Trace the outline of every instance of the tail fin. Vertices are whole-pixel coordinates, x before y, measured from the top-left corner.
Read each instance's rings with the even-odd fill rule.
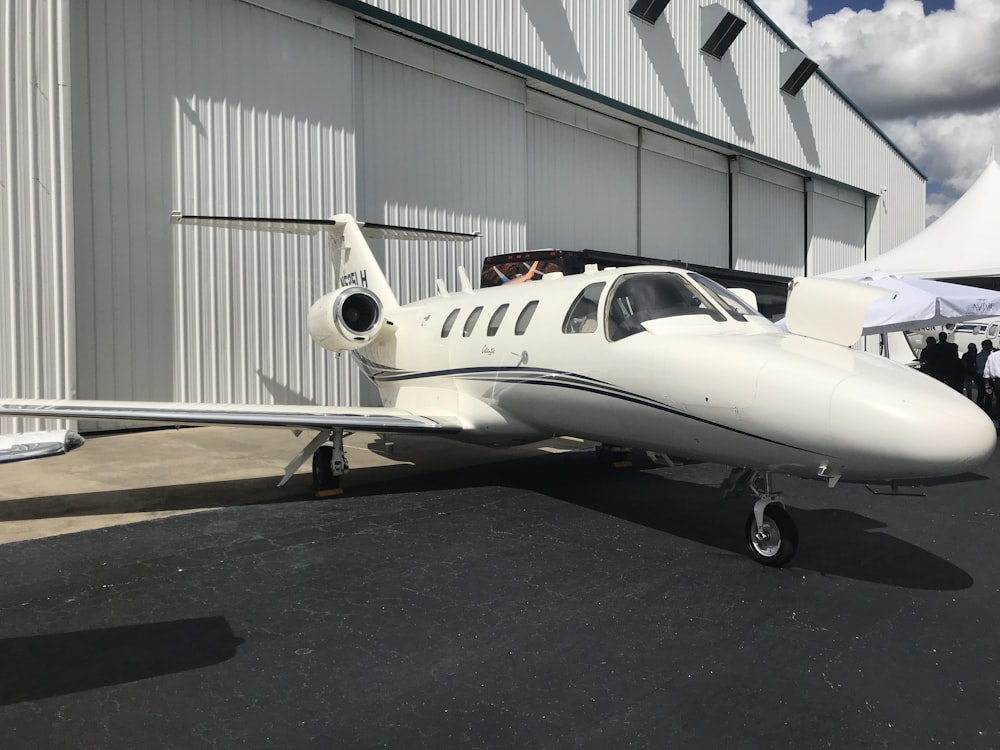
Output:
[[[337,287],[356,286],[367,288],[377,296],[385,309],[392,309],[398,306],[397,299],[365,238],[361,226],[349,214],[339,214],[333,217],[334,225],[329,233],[330,255],[336,277]]]
[[[185,215],[174,211],[171,215],[171,223],[210,227],[312,235],[322,232],[329,237],[331,258],[338,286],[363,286],[379,297],[385,307],[390,308],[397,306],[398,302],[382,270],[379,266],[365,238],[382,239],[468,241],[479,237],[478,233],[470,234],[359,222],[348,214],[339,214],[327,220],[286,219]]]

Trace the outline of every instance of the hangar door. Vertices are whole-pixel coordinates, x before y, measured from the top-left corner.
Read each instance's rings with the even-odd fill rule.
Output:
[[[403,303],[434,294],[436,278],[444,279],[452,290],[458,286],[457,268],[464,265],[471,278],[478,278],[483,257],[523,249],[525,220],[523,191],[525,155],[523,80],[437,49],[430,55],[425,45],[369,24],[358,23],[356,39],[356,66],[359,214],[368,221],[482,234],[471,243],[394,241],[373,244],[373,249],[384,259],[390,282]]]
[[[729,268],[729,166],[727,157],[647,130],[641,130],[639,194],[640,198],[640,254],[648,257],[683,261],[725,268]]]
[[[809,182],[808,198],[810,238],[807,275],[816,275],[839,269],[865,260],[866,220],[866,197],[863,193],[815,179]]]
[[[595,249],[636,254],[638,246],[637,161],[638,129],[620,121],[529,89],[527,100],[527,177],[528,249],[554,247],[567,250]]]
[[[751,160],[739,158],[733,177],[733,268],[740,270],[789,277],[802,276],[805,270],[805,183],[803,178]]]
[[[296,0],[281,3],[282,15],[236,0],[197,2],[93,0],[70,4],[74,17],[74,154],[79,396],[83,398],[269,403],[343,403],[350,399],[350,382],[305,333],[305,311],[331,284],[331,272],[321,244],[306,238],[171,226],[169,212],[263,216],[320,217],[351,208],[353,173],[352,51],[353,15],[328,3],[321,9]],[[308,15],[309,24],[292,18],[297,9]]]

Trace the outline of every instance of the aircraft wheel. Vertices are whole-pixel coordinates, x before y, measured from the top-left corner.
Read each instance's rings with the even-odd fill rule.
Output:
[[[333,452],[333,445],[321,445],[313,455],[312,468],[314,487],[317,497],[340,489],[340,476],[334,474],[332,466]]]
[[[601,444],[595,447],[595,454],[600,465],[606,468],[626,468],[632,466],[630,450],[622,447]]]
[[[762,526],[758,528],[755,513],[751,512],[746,524],[746,535],[749,551],[755,560],[766,566],[779,567],[790,561],[794,554],[798,545],[798,534],[796,526],[790,515],[781,505],[770,503],[764,509]]]

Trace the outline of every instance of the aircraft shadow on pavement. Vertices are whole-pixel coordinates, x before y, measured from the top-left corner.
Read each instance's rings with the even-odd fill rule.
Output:
[[[244,641],[233,634],[225,617],[217,616],[61,633],[0,639],[0,706],[47,698],[215,665],[231,659]]]
[[[588,452],[578,452],[468,468],[349,488],[346,498],[398,492],[403,485],[406,492],[497,486],[531,491],[716,548],[746,556],[744,525],[754,503],[751,498],[724,499],[718,487],[672,479],[654,471],[610,469],[600,465]],[[799,529],[800,548],[789,567],[810,570],[818,573],[912,589],[957,590],[971,587],[974,579],[958,566],[911,543],[881,531],[887,524],[852,511],[837,509],[806,509],[787,505]]]
[[[655,471],[616,470],[603,467],[588,450],[485,464],[420,475],[403,466],[368,467],[347,476],[344,499],[395,493],[498,486],[530,491],[739,555],[746,555],[743,526],[753,504],[749,498],[723,500],[719,487],[674,479]],[[947,560],[882,531],[886,524],[852,511],[837,509],[808,509],[788,505],[800,534],[800,548],[789,567],[835,576],[913,589],[954,590],[969,588],[974,581],[970,575]],[[242,505],[296,502],[313,497],[309,478],[303,474],[281,489],[273,477],[13,500],[0,502],[0,521],[26,521],[62,517],[208,509]],[[968,475],[967,481],[980,480],[980,475]],[[353,483],[364,474],[364,484]]]
[[[304,489],[300,486],[276,487],[277,479],[272,476],[259,478],[208,482],[197,484],[161,486],[26,498],[0,501],[0,522],[41,520],[45,519],[170,511],[188,511],[247,504],[301,500]]]

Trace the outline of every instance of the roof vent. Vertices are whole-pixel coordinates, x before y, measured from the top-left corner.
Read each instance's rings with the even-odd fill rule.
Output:
[[[746,25],[746,22],[734,15],[717,3],[702,7],[701,23],[703,44],[700,50],[717,59],[721,59]]]
[[[807,81],[820,66],[805,56],[800,50],[792,49],[781,54],[780,67],[781,77],[783,82],[780,88],[781,91],[792,96],[797,95]]]
[[[655,24],[656,21],[663,12],[671,0],[636,0],[629,12],[638,18],[651,24]]]

